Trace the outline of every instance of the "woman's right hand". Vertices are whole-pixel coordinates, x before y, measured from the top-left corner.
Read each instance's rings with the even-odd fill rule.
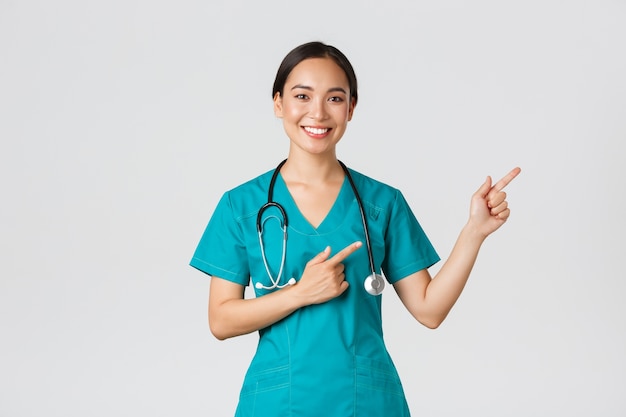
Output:
[[[362,246],[362,242],[357,241],[344,248],[333,256],[329,258],[331,252],[331,248],[327,247],[306,264],[302,277],[293,288],[293,292],[305,300],[304,305],[323,303],[340,295],[347,289],[349,285],[345,278],[343,261],[350,255]]]

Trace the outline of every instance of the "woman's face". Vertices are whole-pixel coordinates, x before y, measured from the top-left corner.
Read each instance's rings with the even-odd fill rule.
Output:
[[[274,98],[274,108],[276,116],[283,119],[284,128],[293,145],[307,153],[316,154],[334,153],[336,145],[343,135],[352,116],[355,104],[351,98],[348,80],[344,72],[331,58],[309,58],[296,65],[286,80],[282,96],[277,92]]]

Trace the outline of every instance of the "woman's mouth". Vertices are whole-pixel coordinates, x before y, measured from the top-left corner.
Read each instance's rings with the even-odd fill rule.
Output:
[[[331,128],[323,128],[304,126],[303,129],[309,136],[317,138],[325,137],[331,130]]]

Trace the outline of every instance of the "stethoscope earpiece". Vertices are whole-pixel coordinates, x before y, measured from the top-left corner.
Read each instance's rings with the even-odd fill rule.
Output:
[[[277,281],[272,280],[272,286],[266,286],[264,285],[260,282],[256,282],[255,286],[257,289],[261,289],[272,290],[277,288],[279,289],[296,284],[296,281],[294,277],[290,278],[286,284],[279,285]]]

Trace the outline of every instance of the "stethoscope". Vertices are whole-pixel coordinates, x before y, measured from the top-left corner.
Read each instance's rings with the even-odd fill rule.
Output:
[[[268,195],[268,202],[259,209],[257,216],[256,225],[262,257],[267,274],[271,283],[271,286],[265,286],[260,282],[256,282],[255,287],[258,289],[270,290],[283,288],[296,283],[295,279],[291,278],[284,284],[280,284],[285,264],[288,218],[285,209],[278,203],[273,201],[273,191],[277,176],[287,159],[285,159],[275,169],[269,184]],[[370,294],[375,296],[381,294],[385,285],[384,279],[381,275],[376,273],[374,263],[373,252],[371,246],[366,218],[363,207],[362,201],[348,169],[341,161],[338,161],[348,179],[357,201],[363,225],[366,246],[370,267],[371,274],[366,277],[364,281],[365,290]],[[270,271],[267,261],[262,237],[263,231],[263,227],[266,221],[273,218],[278,219],[283,233],[281,263],[277,276],[275,278]],[[276,208],[280,213],[281,219],[274,215],[266,217],[263,221],[262,216],[265,211],[272,207]]]

